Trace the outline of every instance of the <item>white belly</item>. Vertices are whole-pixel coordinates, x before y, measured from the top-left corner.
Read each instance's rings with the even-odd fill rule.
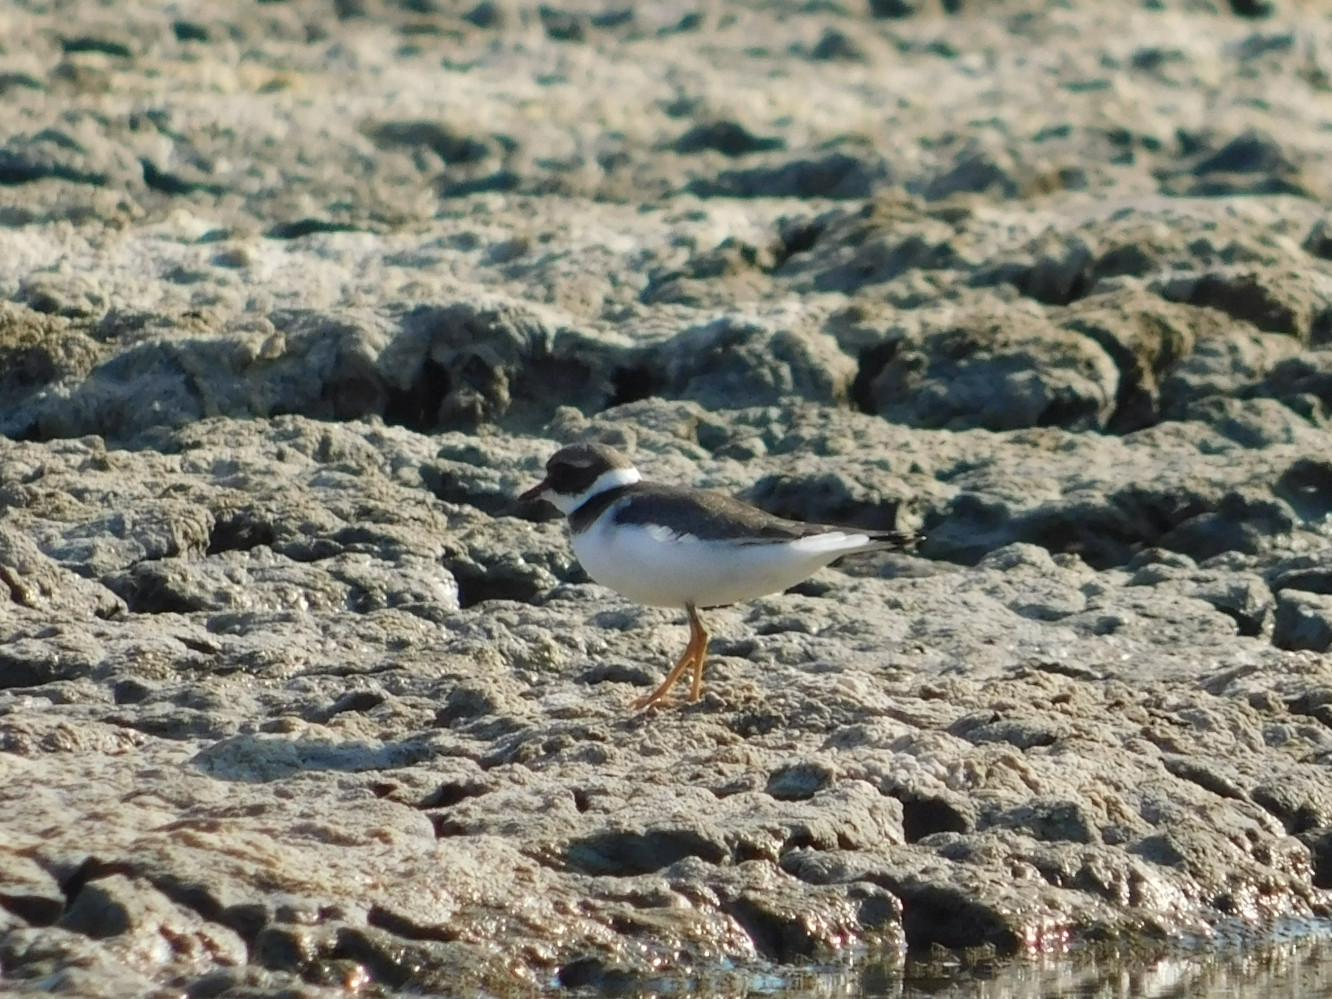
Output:
[[[572,539],[573,550],[590,577],[632,601],[646,605],[680,607],[690,602],[701,608],[736,603],[791,587],[842,555],[872,546],[865,535],[844,533],[825,534],[786,543],[739,545],[675,535],[655,526],[631,525],[610,529],[608,517]]]

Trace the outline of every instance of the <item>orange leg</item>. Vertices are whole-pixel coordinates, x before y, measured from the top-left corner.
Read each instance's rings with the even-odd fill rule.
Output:
[[[689,701],[696,701],[701,697],[703,668],[705,663],[709,637],[700,620],[693,604],[686,604],[690,628],[690,637],[684,653],[670,671],[661,685],[652,693],[634,701],[631,708],[638,710],[661,704],[675,684],[688,669],[694,669]]]
[[[689,605],[687,609],[689,613],[691,630],[691,642],[696,641],[698,646],[698,650],[694,660],[693,676],[689,698],[690,702],[696,702],[701,698],[703,683],[703,674],[709,641],[709,635],[698,616],[693,605]]]

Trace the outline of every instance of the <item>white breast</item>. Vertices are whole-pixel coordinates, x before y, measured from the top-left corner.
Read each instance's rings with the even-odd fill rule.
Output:
[[[682,607],[688,602],[703,607],[736,603],[785,589],[805,579],[844,554],[875,547],[865,534],[831,532],[793,541],[744,545],[674,534],[659,525],[612,525],[613,512],[609,511],[590,528],[572,539],[573,550],[590,577],[636,603],[659,606]]]

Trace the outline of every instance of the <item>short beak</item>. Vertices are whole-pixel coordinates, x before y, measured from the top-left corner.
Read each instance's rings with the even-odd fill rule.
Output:
[[[548,487],[548,480],[544,479],[532,488],[522,493],[519,497],[519,502],[528,502],[542,498],[543,494]]]

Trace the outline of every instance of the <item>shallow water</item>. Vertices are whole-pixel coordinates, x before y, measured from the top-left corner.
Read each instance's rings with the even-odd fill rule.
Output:
[[[751,975],[656,983],[655,987],[622,991],[618,996],[709,997],[748,997],[769,999],[1095,999],[1318,999],[1332,996],[1332,921],[1305,922],[1289,926],[1262,944],[1216,943],[1152,953],[1140,948],[967,963],[948,954],[927,962],[869,961],[845,967],[829,967],[755,977]]]
[[[1233,947],[1151,955],[1141,953],[1051,957],[966,966],[941,962],[904,969],[872,964],[852,971],[817,974],[771,993],[775,997],[854,997],[858,999],[917,999],[947,997],[951,999],[1137,999],[1141,997],[1189,997],[1193,999],[1315,999],[1332,996],[1332,927],[1322,927],[1319,933],[1308,933],[1250,948]]]

